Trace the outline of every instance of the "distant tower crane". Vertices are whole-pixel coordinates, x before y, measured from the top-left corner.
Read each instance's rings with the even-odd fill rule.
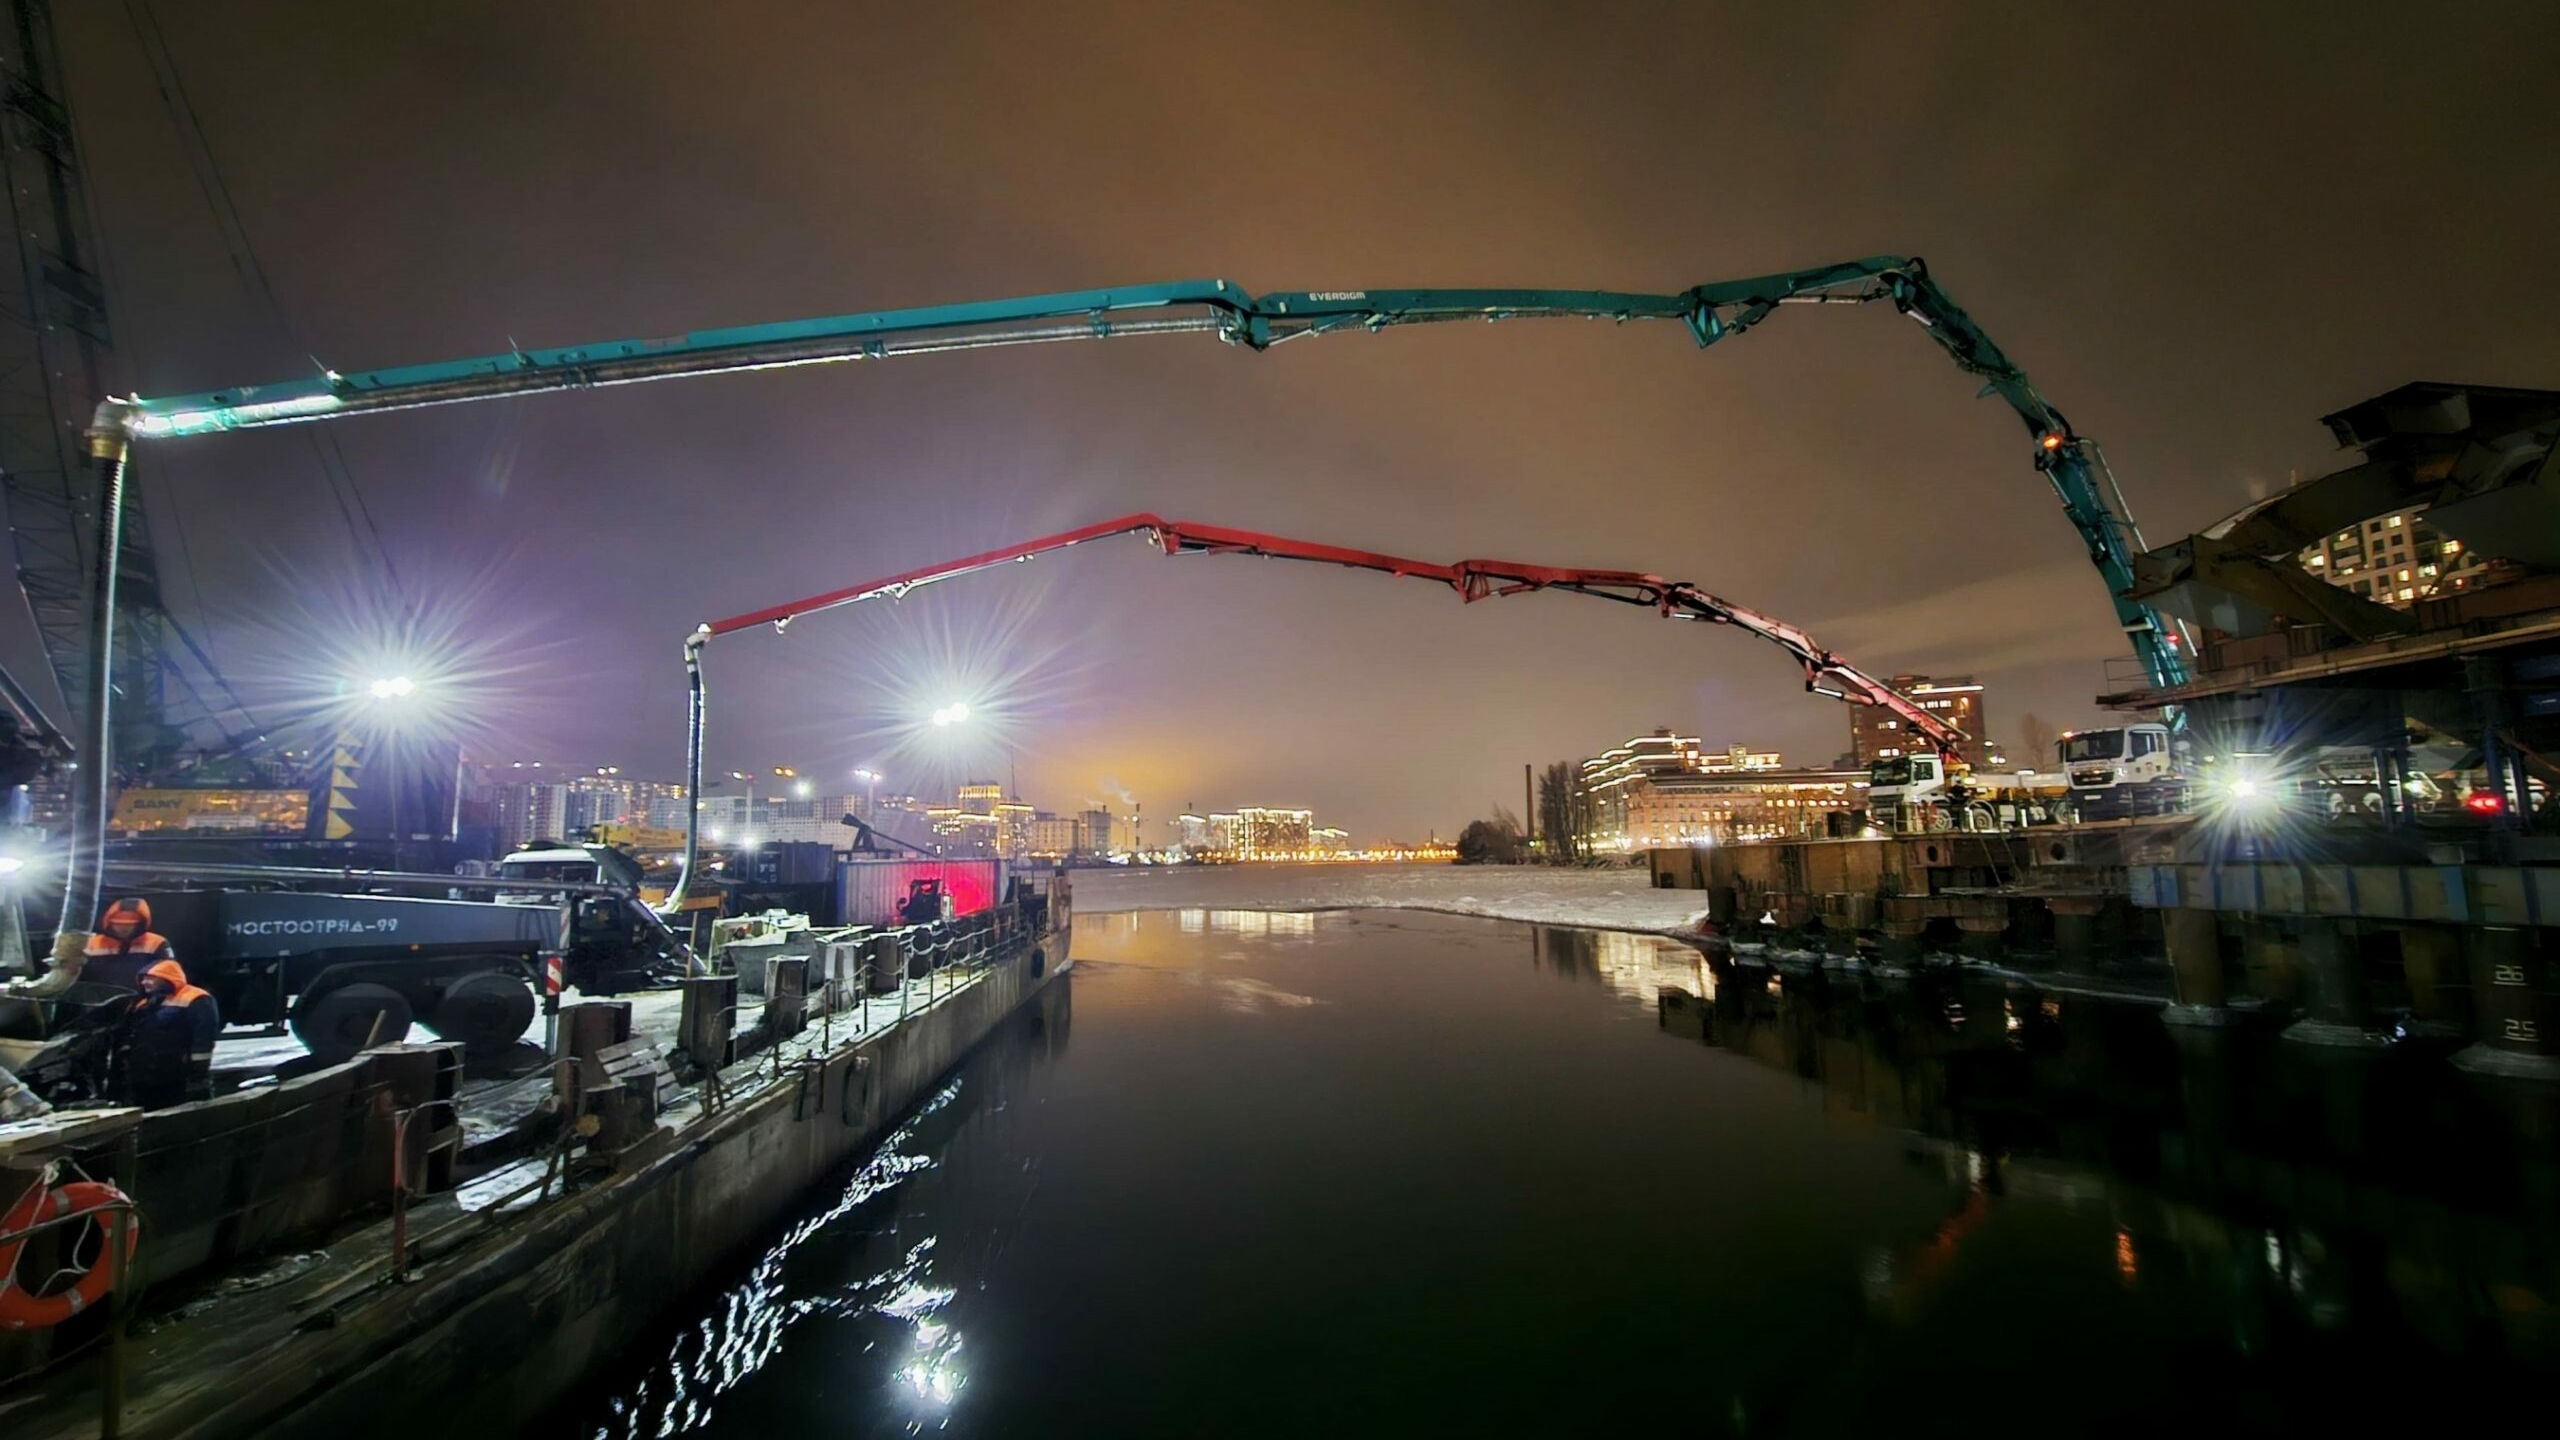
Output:
[[[103,277],[47,0],[9,0],[0,46],[0,166],[17,263],[0,267],[0,495],[5,497],[15,574],[66,716],[82,704],[88,687],[88,595],[97,563],[94,525],[99,479],[88,463],[83,435],[97,395],[105,393],[113,344]],[[185,727],[170,717],[171,684],[195,704],[194,720],[213,719],[195,680],[176,663],[179,651],[191,653],[207,684],[222,686],[206,655],[167,612],[140,497],[128,493],[123,504],[111,680],[117,700],[112,750],[119,772],[136,774],[164,769],[187,739]],[[41,705],[35,694],[11,677],[5,686],[13,710]]]

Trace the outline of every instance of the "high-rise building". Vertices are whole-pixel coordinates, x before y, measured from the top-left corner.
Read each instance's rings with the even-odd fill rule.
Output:
[[[1080,853],[1096,857],[1108,854],[1112,848],[1112,818],[1106,808],[1096,807],[1086,810],[1081,817],[1083,840]]]
[[[2486,562],[2480,555],[2426,523],[2424,506],[2377,516],[2348,527],[2304,550],[2298,558],[2305,568],[2334,584],[2380,603],[2405,609],[2419,600],[2468,589],[2480,583]]]
[[[1084,853],[1086,847],[1084,822],[1075,817],[1036,812],[1025,826],[1025,851],[1029,856],[1044,859],[1062,859]]]
[[[1232,812],[1215,812],[1206,816],[1185,813],[1176,820],[1174,845],[1184,853],[1239,859],[1304,859],[1317,848],[1317,831],[1309,809],[1247,806]]]
[[[682,827],[685,789],[681,784],[625,777],[616,766],[583,771],[535,762],[514,762],[504,767],[481,767],[476,798],[485,805],[504,845],[516,849],[536,839],[578,840],[598,825]]]
[[[1978,769],[1992,765],[1995,747],[1987,737],[1988,724],[1983,687],[1970,676],[1940,678],[1900,673],[1888,682],[1893,689],[1963,732],[1966,738],[1958,747],[1961,758]],[[1848,706],[1853,759],[1860,768],[1929,748],[1927,741],[1917,739],[1901,718],[1881,706]]]
[[[1239,853],[1246,858],[1292,858],[1304,854],[1310,847],[1312,816],[1309,810],[1243,806],[1237,813],[1239,835],[1242,843]]]

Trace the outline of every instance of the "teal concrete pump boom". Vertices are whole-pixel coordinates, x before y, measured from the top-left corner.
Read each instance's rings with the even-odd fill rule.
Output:
[[[1954,362],[2010,407],[2031,436],[2035,464],[2049,480],[2114,600],[2119,619],[2154,686],[2183,682],[2188,669],[2174,633],[2151,607],[2128,597],[2140,536],[2095,444],[2073,431],[2067,420],[1913,257],[1877,256],[1828,266],[1703,285],[1672,294],[1524,289],[1343,290],[1254,294],[1229,281],[1205,280],[878,312],[502,354],[368,372],[327,371],[305,379],[185,396],[111,402],[100,411],[100,425],[140,440],[317,420],[364,412],[705,374],[965,349],[1152,334],[1206,333],[1257,350],[1311,335],[1423,323],[1557,318],[1678,321],[1702,348],[1741,334],[1783,305],[1889,303],[1919,323]]]
[[[2151,606],[2127,597],[2140,538],[2101,457],[1935,282],[1918,258],[1885,256],[1661,294],[1533,289],[1333,290],[1253,294],[1229,281],[1203,280],[839,316],[501,354],[375,371],[325,371],[302,379],[173,397],[111,399],[100,406],[89,435],[104,497],[120,497],[131,444],[246,428],[314,422],[370,412],[680,377],[959,350],[1158,334],[1209,334],[1256,351],[1313,335],[1435,322],[1558,319],[1679,322],[1702,348],[1741,334],[1783,305],[1889,303],[1921,324],[1958,365],[2011,407],[2032,436],[2035,464],[2048,478],[2109,589],[2120,620],[2154,686],[2182,683],[2187,667],[2174,635]],[[82,726],[84,772],[75,796],[74,844],[62,923],[83,926],[95,905],[96,861],[111,766],[101,762],[109,695],[93,684]],[[95,532],[102,542],[96,600],[112,604],[116,514],[102,509]],[[106,674],[109,626],[93,627],[91,675]]]

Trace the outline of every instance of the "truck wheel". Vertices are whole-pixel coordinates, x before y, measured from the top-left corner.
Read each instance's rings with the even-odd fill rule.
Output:
[[[405,1038],[414,1017],[409,1001],[396,990],[381,984],[357,982],[302,996],[294,1006],[289,1025],[296,1037],[322,1062],[335,1064],[363,1050],[369,1039],[376,1044],[398,1043]]]
[[[448,986],[426,1022],[443,1039],[461,1044],[469,1051],[482,1052],[506,1049],[526,1033],[538,1008],[532,991],[521,976],[494,970],[465,975]]]

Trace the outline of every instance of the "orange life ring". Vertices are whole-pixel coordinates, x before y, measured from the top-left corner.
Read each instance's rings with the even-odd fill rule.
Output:
[[[0,1243],[0,1329],[16,1330],[46,1328],[60,1324],[105,1299],[114,1284],[119,1264],[130,1264],[138,1239],[138,1232],[129,1221],[122,1262],[109,1255],[82,1272],[76,1283],[64,1291],[39,1296],[18,1284],[16,1272],[25,1237]],[[47,1221],[63,1220],[131,1202],[112,1185],[84,1180],[54,1188],[39,1180],[0,1219],[0,1233],[16,1233]]]

